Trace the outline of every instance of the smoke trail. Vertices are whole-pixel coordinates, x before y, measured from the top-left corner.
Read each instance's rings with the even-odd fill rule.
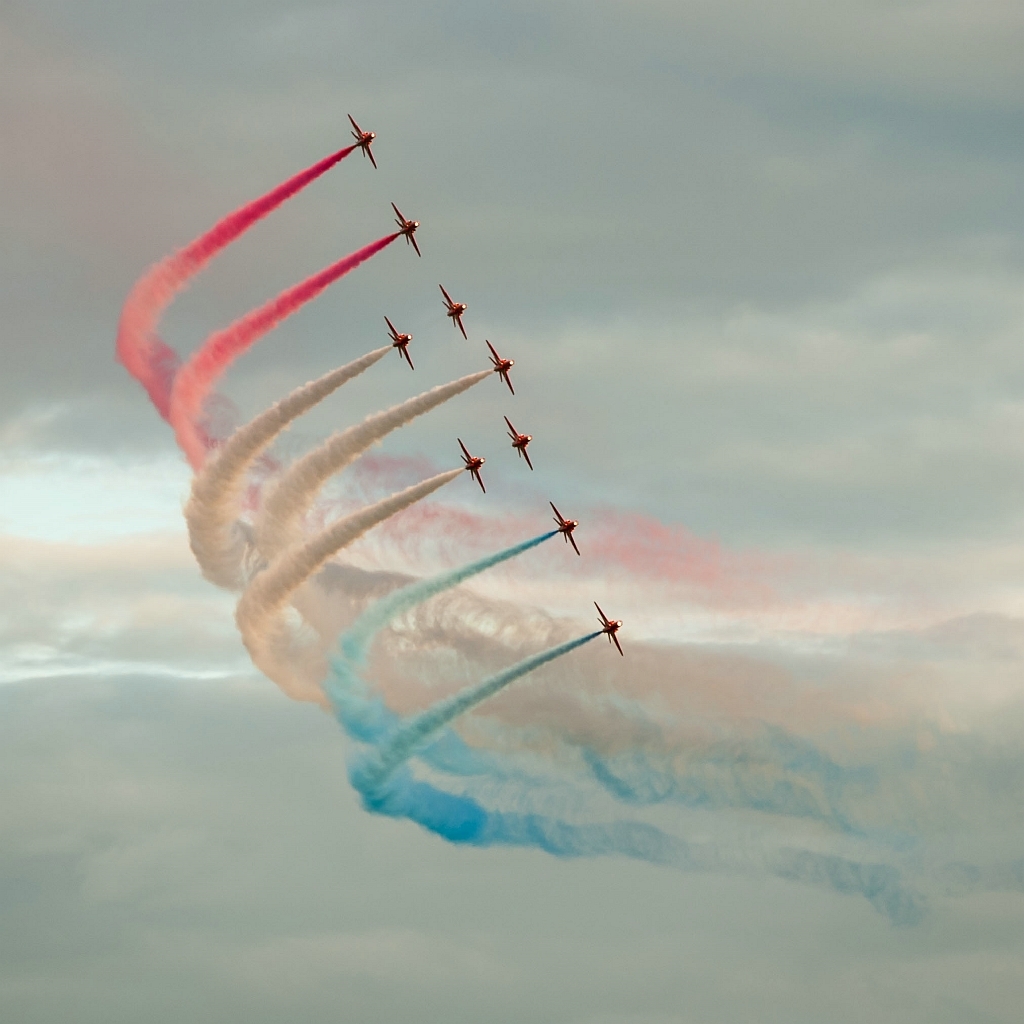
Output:
[[[308,411],[344,384],[370,367],[390,351],[390,345],[373,351],[299,388],[239,429],[213,454],[193,481],[191,495],[185,509],[191,548],[205,577],[213,583],[229,589],[242,585],[241,572],[244,543],[235,528],[235,520],[247,473],[257,456],[299,416]]]
[[[392,619],[430,598],[456,586],[468,579],[540,545],[558,534],[557,529],[537,536],[468,564],[450,572],[413,583],[390,594],[375,603],[352,624],[341,639],[340,646],[345,656],[356,663],[363,661],[366,647],[374,635]]]
[[[846,858],[797,849],[781,849],[767,856],[726,853],[712,843],[695,843],[670,835],[650,824],[620,820],[607,823],[573,824],[542,814],[490,811],[474,798],[447,792],[415,778],[406,766],[400,766],[382,789],[361,794],[365,809],[373,813],[410,820],[449,841],[482,847],[501,845],[535,848],[559,857],[587,857],[619,855],[685,871],[722,871],[756,875],[766,872],[773,877],[851,895],[861,895],[896,926],[912,926],[921,922],[928,908],[923,894],[905,884],[898,869],[885,863],[863,863]]]
[[[434,388],[386,410],[369,416],[361,423],[334,435],[294,464],[270,491],[259,513],[255,526],[257,546],[267,558],[272,558],[295,540],[294,531],[303,514],[308,510],[319,490],[330,477],[343,469],[370,447],[392,431],[440,405],[490,376],[491,371],[484,370]]]
[[[199,469],[205,458],[207,445],[200,428],[204,402],[214,384],[235,358],[278,324],[316,296],[330,285],[393,242],[399,236],[392,233],[356,251],[287,290],[257,309],[252,311],[222,330],[211,335],[180,369],[174,379],[171,390],[169,418],[180,446],[194,469]]]
[[[131,374],[146,390],[153,404],[164,419],[169,418],[171,384],[180,361],[176,352],[159,339],[155,334],[160,318],[177,293],[216,255],[249,228],[351,153],[357,147],[349,146],[323,159],[277,186],[271,191],[228,215],[203,235],[150,268],[133,286],[123,306],[116,341],[116,356]]]
[[[491,810],[469,796],[452,793],[415,778],[405,761],[438,739],[437,734],[454,719],[534,668],[602,634],[597,631],[534,656],[440,703],[407,721],[398,723],[380,702],[367,701],[362,723],[371,727],[358,738],[373,739],[374,748],[350,768],[350,777],[368,811],[413,821],[449,841],[479,846],[508,845],[536,848],[561,857],[620,855],[686,871],[731,871],[751,874],[766,872],[775,877],[837,892],[862,896],[894,924],[904,926],[920,923],[927,909],[924,896],[904,883],[900,871],[889,864],[863,862],[803,849],[783,848],[761,852],[723,851],[712,843],[691,843],[646,823],[620,820],[601,824],[575,824],[545,815]],[[349,728],[349,714],[342,721]]]
[[[596,631],[560,644],[527,658],[474,686],[469,687],[442,701],[404,723],[385,743],[380,745],[363,763],[353,769],[353,780],[360,792],[376,789],[385,783],[392,772],[435,734],[456,718],[532,671],[580,647],[601,635],[602,631]]]
[[[446,471],[357,511],[335,522],[308,541],[288,547],[263,572],[256,576],[243,593],[236,609],[236,622],[255,665],[294,698],[322,702],[324,698],[318,682],[311,680],[308,673],[296,670],[276,653],[286,632],[282,614],[286,603],[293,593],[331,557],[374,526],[459,477],[463,470],[459,468]]]

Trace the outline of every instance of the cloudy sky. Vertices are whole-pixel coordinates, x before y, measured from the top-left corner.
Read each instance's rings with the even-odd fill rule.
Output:
[[[653,1024],[750,1021],[1015,1021],[1024,995],[1024,687],[1024,192],[1024,8],[1007,0],[795,0],[371,3],[288,0],[0,0],[0,720],[1,1017],[8,1021],[395,1020]],[[190,553],[181,512],[191,475],[169,429],[113,355],[120,305],[142,270],[237,206],[347,142],[347,112],[377,132],[377,173],[355,154],[235,243],[171,307],[161,335],[182,353],[274,293],[390,229],[390,200],[421,221],[422,260],[395,244],[285,323],[233,366],[221,387],[244,421],[297,385],[384,342],[382,315],[415,334],[416,378],[390,357],[303,420],[277,447],[286,458],[371,411],[483,366],[483,336],[516,358],[514,400],[492,380],[395,435],[335,493],[342,503],[421,469],[454,465],[456,433],[488,457],[486,500],[461,479],[438,505],[443,544],[413,517],[353,549],[359,569],[430,573],[542,529],[548,498],[581,519],[582,560],[550,545],[477,582],[468,600],[560,617],[577,631],[594,596],[624,620],[629,666],[592,647],[506,695],[464,735],[495,750],[584,748],[668,760],[688,785],[728,760],[731,783],[700,806],[660,806],[659,826],[722,850],[726,861],[770,844],[895,865],[927,909],[912,922],[789,870],[681,871],[618,856],[566,860],[529,849],[469,849],[362,809],[346,775],[351,743],[321,709],[290,701],[252,667],[233,623],[234,596],[204,581]],[[750,788],[751,757],[771,776],[845,780],[829,806],[858,824],[843,834]],[[398,710],[418,709],[448,662],[404,656],[396,637],[381,678]],[[531,477],[504,447],[502,413],[535,436]],[[468,303],[469,345],[443,320],[437,281]],[[828,770],[795,765],[794,749],[827,751]],[[465,647],[467,674],[495,653]]]

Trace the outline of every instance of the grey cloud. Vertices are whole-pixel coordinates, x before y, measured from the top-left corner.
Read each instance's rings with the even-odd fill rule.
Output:
[[[363,162],[340,167],[224,256],[169,315],[165,336],[183,350],[245,309],[387,227],[387,200],[397,198],[425,222],[423,265],[386,252],[248,354],[224,385],[246,417],[302,380],[377,344],[383,310],[407,323],[437,380],[472,370],[475,350],[456,346],[438,317],[436,278],[470,299],[470,329],[515,345],[530,431],[564,438],[542,470],[582,493],[602,494],[737,540],[863,543],[1007,531],[1022,497],[1015,483],[1021,261],[1020,146],[1015,144],[1019,69],[1009,56],[1020,25],[1009,7],[954,5],[889,10],[849,3],[827,13],[793,3],[771,13],[740,3],[710,12],[697,6],[254,4],[118,6],[51,2],[6,18],[21,63],[47,68],[17,81],[11,128],[35,116],[40,126],[19,147],[16,224],[6,261],[9,415],[64,407],[39,445],[170,448],[169,434],[110,355],[115,320],[134,272],[341,139],[346,109],[379,130],[380,173]],[[70,143],[90,159],[89,172],[59,159],[64,123],[36,116],[70,91],[76,94]],[[391,444],[394,450],[439,450],[457,421],[454,410]],[[64,218],[44,246],[31,232],[69,197],[90,216]],[[393,376],[365,382],[364,398],[345,396],[360,412],[393,399]],[[461,422],[478,419],[488,404],[471,396],[459,408]],[[607,437],[601,459],[573,434]]]
[[[343,747],[329,718],[258,689],[154,684],[129,679],[118,685],[85,681],[0,690],[3,777],[20,780],[18,800],[5,797],[5,836],[0,868],[5,898],[0,1001],[6,1020],[159,1021],[212,1013],[224,1021],[331,1015],[383,1021],[413,1014],[424,1020],[567,1021],[644,1019],[730,1021],[747,1016],[777,1020],[912,1021],[1014,1020],[1022,984],[1018,896],[1004,897],[999,909],[979,896],[937,905],[930,928],[894,933],[866,904],[805,890],[798,904],[788,883],[682,876],[611,859],[572,864],[520,851],[471,851],[445,846],[409,827],[367,816],[355,807],[344,779]],[[980,929],[989,937],[980,950],[973,941]],[[841,947],[839,961],[821,954]]]
[[[5,608],[0,619],[0,678],[4,682],[69,675],[118,676],[143,673],[166,677],[194,675],[219,678],[247,670],[247,663],[231,621],[231,599],[205,586],[197,575],[183,537],[147,538],[91,546],[37,542],[2,537],[0,600]]]

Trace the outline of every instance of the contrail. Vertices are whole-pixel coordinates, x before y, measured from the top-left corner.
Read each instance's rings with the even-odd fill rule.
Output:
[[[239,503],[248,472],[257,456],[300,415],[304,414],[344,384],[370,367],[390,351],[390,345],[368,353],[299,388],[240,428],[208,459],[193,481],[190,498],[185,508],[191,548],[205,577],[221,587],[234,588],[242,586],[241,567],[245,544],[235,528]]]
[[[123,306],[116,340],[116,355],[128,371],[146,390],[153,404],[164,419],[169,419],[171,385],[180,360],[176,352],[159,339],[155,333],[161,316],[176,295],[211,259],[253,225],[350,154],[357,147],[349,146],[323,159],[280,184],[263,196],[247,204],[220,220],[214,227],[182,249],[172,254],[149,269],[133,286]]]
[[[333,435],[317,448],[293,464],[269,492],[258,515],[255,526],[257,548],[268,558],[272,558],[295,540],[294,534],[300,519],[312,504],[318,492],[330,477],[343,469],[374,444],[392,431],[440,405],[490,376],[491,370],[484,370],[434,388],[388,409],[367,417],[362,423]]]
[[[324,701],[318,683],[311,683],[304,674],[295,672],[275,654],[275,648],[283,633],[282,612],[291,595],[333,555],[376,525],[459,477],[463,470],[459,468],[446,471],[394,494],[338,520],[309,540],[286,548],[265,570],[255,577],[243,593],[236,609],[236,622],[254,664],[287,692],[298,699]]]
[[[527,658],[479,683],[436,703],[430,708],[402,724],[394,734],[367,757],[364,763],[353,769],[360,792],[377,788],[386,782],[391,773],[434,735],[457,717],[494,695],[516,680],[542,666],[580,647],[601,635],[601,630],[567,641]]]
[[[234,359],[284,319],[321,293],[327,287],[393,242],[399,234],[390,234],[343,258],[282,293],[262,306],[248,313],[226,328],[211,335],[178,371],[171,388],[169,420],[174,429],[179,444],[194,469],[199,469],[206,456],[207,444],[200,427],[204,402],[215,383]]]

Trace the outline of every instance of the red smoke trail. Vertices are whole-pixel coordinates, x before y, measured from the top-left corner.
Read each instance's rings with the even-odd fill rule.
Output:
[[[146,390],[155,407],[164,419],[169,419],[170,391],[180,360],[176,352],[164,343],[155,333],[162,314],[178,292],[216,255],[254,224],[350,154],[357,147],[349,146],[323,159],[280,184],[268,193],[226,216],[205,234],[149,269],[134,285],[123,306],[116,343],[116,356]]]
[[[252,311],[222,330],[211,335],[180,369],[174,379],[171,390],[169,418],[180,446],[194,469],[201,468],[209,444],[200,422],[205,401],[215,383],[235,358],[278,324],[316,296],[331,284],[393,242],[399,235],[395,233],[378,240],[347,256],[287,290],[261,307]]]

